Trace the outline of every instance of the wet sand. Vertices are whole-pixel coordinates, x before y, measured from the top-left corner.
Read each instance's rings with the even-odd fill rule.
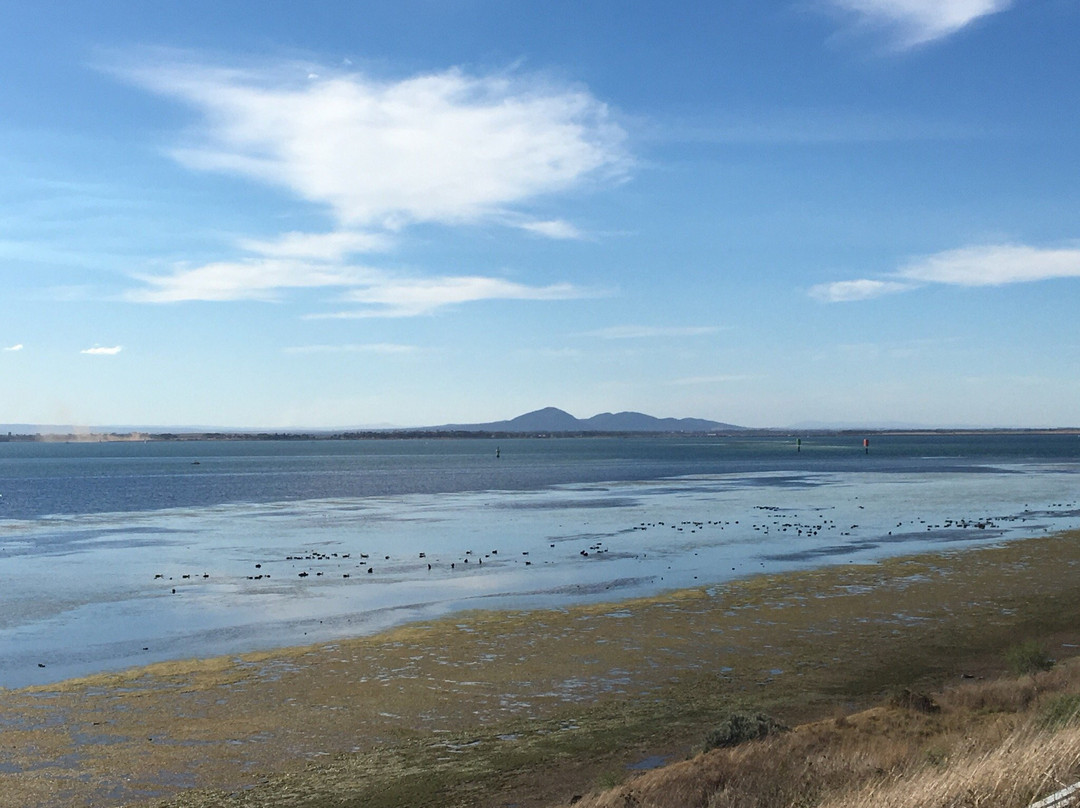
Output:
[[[736,705],[754,705],[796,721],[871,702],[892,687],[994,670],[1007,646],[1029,635],[1048,639],[1054,656],[1067,656],[1080,641],[1080,595],[1074,583],[1080,563],[1080,532],[991,547],[759,577],[617,603],[528,611],[474,612],[408,626],[370,637],[269,652],[161,664],[0,694],[0,793],[9,804],[48,806],[118,805],[155,799],[169,805],[331,805],[346,795],[363,805],[544,805],[570,799],[604,768],[690,753],[716,717]]]

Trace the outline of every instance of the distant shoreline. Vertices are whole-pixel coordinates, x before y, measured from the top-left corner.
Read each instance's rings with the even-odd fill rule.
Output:
[[[790,437],[799,438],[850,436],[923,436],[1080,435],[1080,427],[1059,427],[1055,428],[973,428],[863,429],[852,428],[800,430],[777,428],[742,428],[730,430],[692,431],[610,431],[588,430],[560,431],[500,431],[457,429],[452,430],[415,428],[405,429],[278,431],[118,431],[97,431],[93,428],[78,432],[10,432],[0,435],[0,442],[64,442],[69,443],[239,441],[335,441],[443,439],[505,439],[632,438],[638,437],[671,438]]]

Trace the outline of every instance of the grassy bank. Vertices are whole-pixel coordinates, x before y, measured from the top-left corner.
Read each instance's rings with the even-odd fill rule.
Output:
[[[1080,662],[1075,657],[1048,673],[952,687],[931,697],[904,691],[879,708],[808,724],[730,748],[710,750],[689,760],[638,776],[614,787],[594,793],[577,802],[578,808],[800,808],[1021,808],[1080,780]]]
[[[765,710],[791,725],[868,706],[899,685],[928,690],[965,675],[984,676],[1001,672],[1006,648],[1033,637],[1052,649],[1080,642],[1080,593],[1075,585],[1080,559],[1080,534],[1066,534],[983,549],[765,577],[619,604],[535,612],[468,614],[341,643],[219,660],[196,661],[0,694],[0,792],[19,805],[116,805],[141,801],[163,806],[258,805],[262,806],[555,805],[626,774],[628,766],[655,757],[678,761],[695,752],[705,731],[734,708]]]

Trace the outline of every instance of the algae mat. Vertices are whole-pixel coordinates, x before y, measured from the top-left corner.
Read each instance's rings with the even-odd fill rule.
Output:
[[[4,805],[105,806],[149,802],[159,805],[540,805],[568,799],[606,770],[621,770],[638,758],[689,754],[712,722],[735,705],[769,709],[791,722],[865,704],[893,686],[942,682],[946,677],[981,670],[1013,642],[1032,635],[1052,641],[1059,656],[1080,639],[1080,532],[995,547],[756,578],[628,602],[541,611],[464,614],[351,641],[227,658],[172,663],[18,691],[0,691],[0,796]]]

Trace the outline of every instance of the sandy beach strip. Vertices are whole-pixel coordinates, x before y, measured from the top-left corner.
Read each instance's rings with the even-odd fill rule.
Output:
[[[120,805],[149,800],[168,805],[330,805],[344,793],[366,805],[555,804],[602,766],[632,765],[637,757],[689,754],[714,719],[736,705],[754,705],[796,721],[866,704],[892,687],[993,671],[1006,647],[1029,636],[1043,639],[1058,657],[1080,643],[1080,533],[1072,532],[998,546],[752,578],[624,602],[537,611],[470,612],[362,638],[239,656],[177,662],[0,693],[0,791],[11,804],[47,806]]]

